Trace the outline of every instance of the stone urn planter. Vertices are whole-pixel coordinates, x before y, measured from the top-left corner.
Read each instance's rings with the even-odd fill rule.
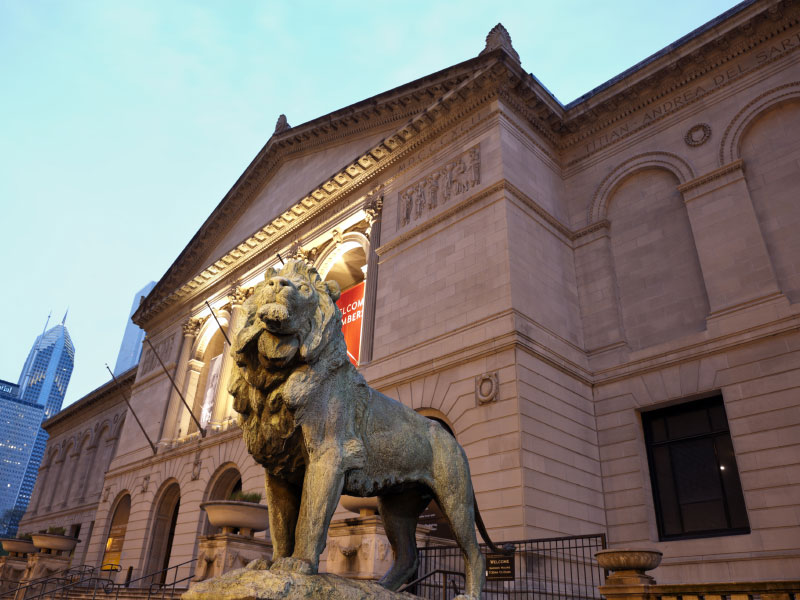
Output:
[[[595,556],[600,567],[614,572],[606,580],[606,585],[622,585],[655,584],[655,580],[644,572],[657,568],[660,563],[663,554],[659,551],[640,549],[610,549],[596,552]]]
[[[268,528],[268,510],[266,505],[250,502],[226,500],[204,502],[200,505],[207,513],[211,525],[222,528],[222,534],[232,534],[234,529],[238,528],[240,536],[252,537],[253,532],[262,531]]]
[[[369,497],[365,498],[346,495],[342,495],[340,501],[343,508],[360,516],[371,516],[377,514],[378,510],[377,497]]]
[[[31,540],[16,538],[0,538],[0,541],[4,550],[8,552],[12,556],[23,556],[29,553],[35,552],[36,548]]]
[[[46,554],[61,554],[71,552],[80,541],[79,539],[64,535],[43,533],[32,534],[32,541],[34,546]]]

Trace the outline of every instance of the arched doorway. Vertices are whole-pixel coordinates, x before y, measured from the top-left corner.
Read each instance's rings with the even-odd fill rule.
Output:
[[[120,560],[127,529],[131,506],[131,495],[126,492],[118,502],[113,514],[108,534],[101,566],[101,570],[110,570],[121,566]]]
[[[229,500],[232,494],[242,491],[242,483],[240,471],[232,464],[221,468],[218,475],[211,484],[207,494],[206,501],[219,500]],[[203,535],[214,535],[220,532],[220,528],[212,526],[205,514],[204,518]]]
[[[166,487],[162,493],[156,508],[151,531],[151,542],[146,567],[145,574],[155,574],[167,568],[169,564],[172,546],[180,504],[180,489],[178,483],[174,482]],[[166,571],[154,576],[152,583],[164,583],[166,576]]]

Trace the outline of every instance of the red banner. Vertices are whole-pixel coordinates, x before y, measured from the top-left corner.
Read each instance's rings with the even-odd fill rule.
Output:
[[[365,282],[363,281],[344,292],[336,303],[342,314],[343,331],[347,347],[348,356],[351,362],[358,367],[363,311],[363,306]]]

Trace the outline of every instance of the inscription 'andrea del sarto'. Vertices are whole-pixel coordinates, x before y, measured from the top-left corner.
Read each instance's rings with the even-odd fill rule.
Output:
[[[754,49],[735,63],[726,65],[711,71],[696,82],[689,83],[683,91],[674,93],[657,104],[651,105],[622,124],[610,129],[586,142],[581,154],[586,155],[620,139],[627,134],[687,105],[696,99],[778,56],[800,48],[800,33],[796,33],[782,39],[768,42]]]

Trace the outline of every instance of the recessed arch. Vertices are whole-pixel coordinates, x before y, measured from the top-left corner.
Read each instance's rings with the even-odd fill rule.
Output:
[[[589,224],[604,220],[608,217],[609,202],[617,188],[630,176],[640,171],[653,168],[660,168],[673,173],[678,180],[679,185],[692,180],[695,176],[694,171],[686,160],[675,154],[667,152],[655,151],[637,155],[625,161],[612,170],[603,180],[595,191],[589,207],[587,216]]]
[[[731,120],[724,132],[720,143],[719,154],[719,165],[723,166],[742,157],[741,143],[748,129],[764,113],[777,105],[800,99],[800,81],[795,81],[778,86],[761,94],[746,104]]]
[[[231,461],[223,464],[216,469],[209,482],[204,493],[204,501],[223,500],[228,500],[233,492],[242,491],[242,480],[241,471],[237,465]],[[200,532],[204,535],[212,535],[218,532],[220,528],[212,527],[204,510],[202,511]]]
[[[193,346],[191,354],[191,358],[198,360],[205,360],[208,348],[212,341],[219,334],[221,338],[220,327],[213,317],[208,317],[204,322],[199,331]],[[218,310],[214,312],[223,327],[227,326],[230,320],[230,313],[225,310]]]
[[[119,493],[112,504],[113,509],[110,511],[111,517],[104,537],[105,541],[103,558],[101,562],[101,570],[109,570],[112,568],[121,566],[120,561],[127,531],[127,527],[131,510],[131,493],[126,489]]]
[[[416,412],[426,417],[439,423],[444,427],[446,431],[455,437],[455,427],[448,417],[442,411],[428,407],[421,407],[416,409]]]
[[[329,276],[334,265],[348,253],[360,249],[366,258],[369,253],[369,241],[363,233],[355,232],[350,232],[343,235],[340,243],[332,244],[317,258],[315,267],[323,281]]]
[[[144,575],[155,574],[164,570],[169,566],[175,529],[179,512],[181,496],[180,485],[174,478],[170,478],[161,485],[151,509],[148,550],[144,571]],[[150,583],[163,583],[167,572],[156,575]]]

